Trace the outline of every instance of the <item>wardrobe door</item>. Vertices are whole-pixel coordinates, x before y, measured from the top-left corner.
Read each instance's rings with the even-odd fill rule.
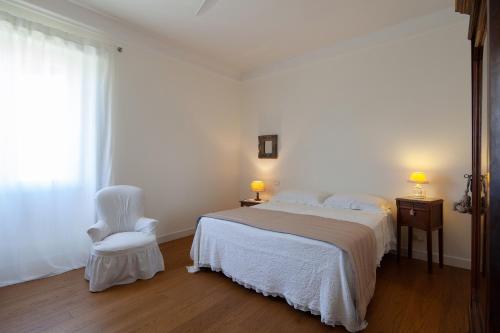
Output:
[[[476,47],[474,39],[471,42],[471,62],[472,104],[472,159],[471,163],[472,167],[472,189],[471,193],[472,201],[471,238],[471,326],[472,332],[483,332],[486,320],[486,302],[487,290],[486,275],[481,274],[486,265],[482,265],[486,252],[482,251],[485,245],[483,236],[486,235],[482,215],[482,205],[481,194],[482,190],[481,173],[482,169],[481,165],[482,155],[482,99],[483,93],[482,89],[483,77],[483,46]]]
[[[488,63],[488,80],[489,144],[489,205],[487,210],[488,218],[486,226],[487,234],[487,242],[486,246],[487,260],[487,277],[488,281],[487,314],[486,322],[487,332],[500,332],[500,1],[496,0],[489,0],[488,5],[488,47],[487,51]]]

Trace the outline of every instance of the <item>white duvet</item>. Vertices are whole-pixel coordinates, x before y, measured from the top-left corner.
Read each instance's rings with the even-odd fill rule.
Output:
[[[295,308],[321,316],[321,321],[329,325],[342,325],[351,332],[362,330],[367,324],[364,318],[358,318],[353,298],[355,294],[351,268],[347,254],[337,247],[324,242],[293,235],[263,230],[232,222],[203,217],[199,222],[190,253],[194,263],[188,270],[195,273],[201,267],[209,267],[213,270],[222,272],[236,282],[263,294],[283,297]],[[250,208],[277,210],[292,213],[313,215],[364,224],[374,230],[377,244],[377,265],[394,244],[394,230],[388,213],[317,207],[296,204],[276,203],[266,203]]]

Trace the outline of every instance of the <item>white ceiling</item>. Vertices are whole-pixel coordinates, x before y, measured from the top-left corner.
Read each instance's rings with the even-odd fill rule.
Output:
[[[216,0],[209,0],[209,8],[200,15],[195,14],[203,0],[69,0],[72,2],[105,15],[114,17],[160,36],[175,46],[211,59],[215,59],[241,74],[293,57],[323,48],[332,46],[339,42],[364,35],[411,19],[453,6],[454,0]]]

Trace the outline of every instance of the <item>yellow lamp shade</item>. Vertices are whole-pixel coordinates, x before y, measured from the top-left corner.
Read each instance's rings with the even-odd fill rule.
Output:
[[[412,172],[408,180],[410,182],[418,184],[428,184],[429,182],[424,172]]]
[[[265,186],[264,182],[259,180],[256,180],[251,182],[251,187],[252,191],[257,193],[266,191],[265,190]]]

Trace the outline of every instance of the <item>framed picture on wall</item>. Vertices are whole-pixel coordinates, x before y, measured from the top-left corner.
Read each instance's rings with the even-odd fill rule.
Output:
[[[263,135],[258,137],[258,147],[259,151],[258,154],[258,158],[265,159],[277,159],[278,155],[278,135]]]

